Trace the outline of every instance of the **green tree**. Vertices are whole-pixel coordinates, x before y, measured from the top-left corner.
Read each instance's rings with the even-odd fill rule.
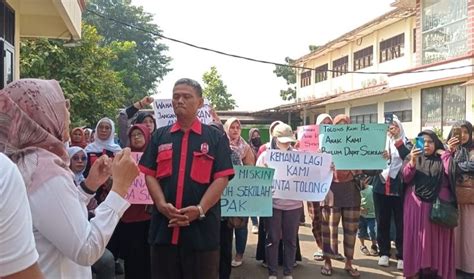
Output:
[[[157,25],[153,23],[153,15],[144,11],[142,6],[138,7],[131,4],[131,0],[92,0],[88,2],[88,9],[104,15],[109,18],[113,18],[148,31],[149,32],[143,32],[114,21],[101,17],[89,11],[85,12],[83,18],[85,22],[95,26],[102,37],[100,42],[102,46],[107,46],[122,42],[133,42],[136,46],[133,50],[122,53],[118,53],[116,60],[111,63],[112,67],[119,72],[124,84],[129,90],[126,96],[127,103],[130,104],[153,92],[158,82],[170,71],[169,63],[172,59],[164,54],[168,49],[167,46],[159,42],[159,37],[153,34],[160,34],[161,31]]]
[[[309,49],[311,53],[312,52],[317,50],[322,46],[316,45],[309,45]]]
[[[217,110],[233,110],[236,106],[235,100],[233,99],[231,94],[227,92],[227,86],[223,82],[220,75],[217,70],[215,66],[212,66],[210,70],[203,74],[203,79],[204,85],[203,93],[204,97],[208,99],[211,105]]]
[[[274,70],[273,73],[275,73],[277,77],[281,77],[285,79],[288,86],[289,87],[285,90],[280,90],[280,95],[283,100],[291,100],[296,98],[296,73],[294,69],[288,66],[283,66],[277,65]],[[285,62],[289,65],[295,61],[288,57],[285,57]]]
[[[71,120],[73,125],[93,125],[101,118],[105,116],[114,118],[119,108],[123,105],[127,90],[122,81],[120,72],[113,71],[111,65],[119,56],[134,51],[135,45],[129,42],[115,43],[109,47],[101,47],[98,43],[102,39],[93,26],[83,24],[81,46],[73,48],[62,47],[64,41],[43,39],[29,40],[21,40],[21,46],[20,69],[22,78],[58,79],[66,97],[71,100]]]

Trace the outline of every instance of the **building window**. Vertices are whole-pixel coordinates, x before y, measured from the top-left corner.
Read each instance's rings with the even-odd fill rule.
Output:
[[[380,51],[379,55],[380,57],[379,59],[380,63],[392,60],[403,56],[404,54],[404,43],[405,39],[404,37],[404,33],[403,33],[396,36],[386,40],[380,42]]]
[[[411,122],[412,120],[412,99],[403,99],[405,100],[401,100],[386,102],[384,104],[384,114],[388,113],[396,115],[401,122]]]
[[[0,57],[0,89],[5,87],[5,85],[13,81],[14,72],[15,54],[14,48],[15,28],[15,15],[13,10],[4,3],[4,1],[0,0],[0,53],[4,53]]]
[[[334,119],[336,116],[341,114],[345,114],[345,108],[341,108],[339,109],[329,110],[328,114]]]
[[[301,79],[301,87],[305,87],[311,85],[311,71],[308,71],[301,73],[300,77]]]
[[[316,68],[315,69],[315,83],[321,82],[327,80],[328,63],[324,65],[320,66]]]
[[[372,104],[374,105],[367,105],[363,106],[353,107],[350,110],[350,114],[351,122],[354,124],[369,123],[377,123],[378,121],[377,104]]]
[[[451,85],[422,89],[421,94],[421,122],[422,129],[433,128],[441,128],[443,131],[443,127],[448,126],[452,126],[455,122],[466,118],[466,87],[457,84]]]
[[[354,71],[369,67],[373,65],[373,46],[371,46],[364,49],[358,51],[354,53]]]
[[[422,60],[423,64],[428,64],[444,60],[465,54],[468,52],[467,39],[469,33],[467,28],[468,18],[468,0],[439,0],[435,1],[429,0],[422,0],[422,37],[423,47]]]
[[[348,56],[346,56],[339,59],[333,61],[332,70],[333,70],[332,77],[337,77],[346,74],[348,70]]]

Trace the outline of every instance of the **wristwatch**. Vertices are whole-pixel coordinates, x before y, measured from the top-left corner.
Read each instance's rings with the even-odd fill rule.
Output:
[[[203,220],[206,216],[202,207],[200,204],[196,205],[197,209],[198,207],[199,213],[199,220]]]

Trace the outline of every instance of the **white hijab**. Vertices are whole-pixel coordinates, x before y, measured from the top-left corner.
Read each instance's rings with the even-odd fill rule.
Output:
[[[385,181],[386,181],[389,175],[392,179],[396,178],[403,164],[403,160],[400,158],[398,150],[395,145],[396,140],[389,138],[387,135],[386,149],[389,153],[391,157],[391,161],[389,165],[383,170],[381,174]],[[402,125],[399,119],[394,115],[392,124],[398,126],[400,130],[400,134],[398,139],[402,139],[405,145],[408,141]]]
[[[331,122],[333,121],[332,117],[328,114],[324,113],[320,114],[319,114],[316,120],[316,125],[320,125],[326,118],[328,118],[332,121]]]
[[[122,149],[119,145],[114,142],[115,131],[115,127],[114,122],[110,119],[106,117],[99,120],[99,121],[96,126],[95,140],[91,143],[86,146],[85,151],[88,153],[101,153],[105,150],[109,151],[115,153],[113,154],[120,152]],[[101,140],[98,136],[98,128],[100,123],[103,123],[101,122],[106,122],[110,124],[111,126],[111,132],[109,138],[105,140]]]
[[[83,174],[86,168],[86,165],[87,159],[86,159],[86,162],[84,162],[84,167],[80,172],[76,173],[72,172],[74,173],[74,180],[76,184],[77,185],[78,185],[83,181],[85,180]],[[85,150],[80,147],[76,146],[75,146],[68,148],[68,154],[70,159],[76,154],[82,151],[85,155],[86,157],[87,158],[87,152],[86,154]]]

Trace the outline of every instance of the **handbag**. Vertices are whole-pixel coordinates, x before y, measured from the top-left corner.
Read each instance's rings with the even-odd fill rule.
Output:
[[[458,210],[456,202],[449,201],[445,201],[437,197],[431,208],[430,217],[431,222],[450,229],[456,227],[458,224]]]
[[[459,204],[474,204],[474,177],[469,175],[464,174],[461,177],[457,182],[456,187],[456,194],[457,200]]]

